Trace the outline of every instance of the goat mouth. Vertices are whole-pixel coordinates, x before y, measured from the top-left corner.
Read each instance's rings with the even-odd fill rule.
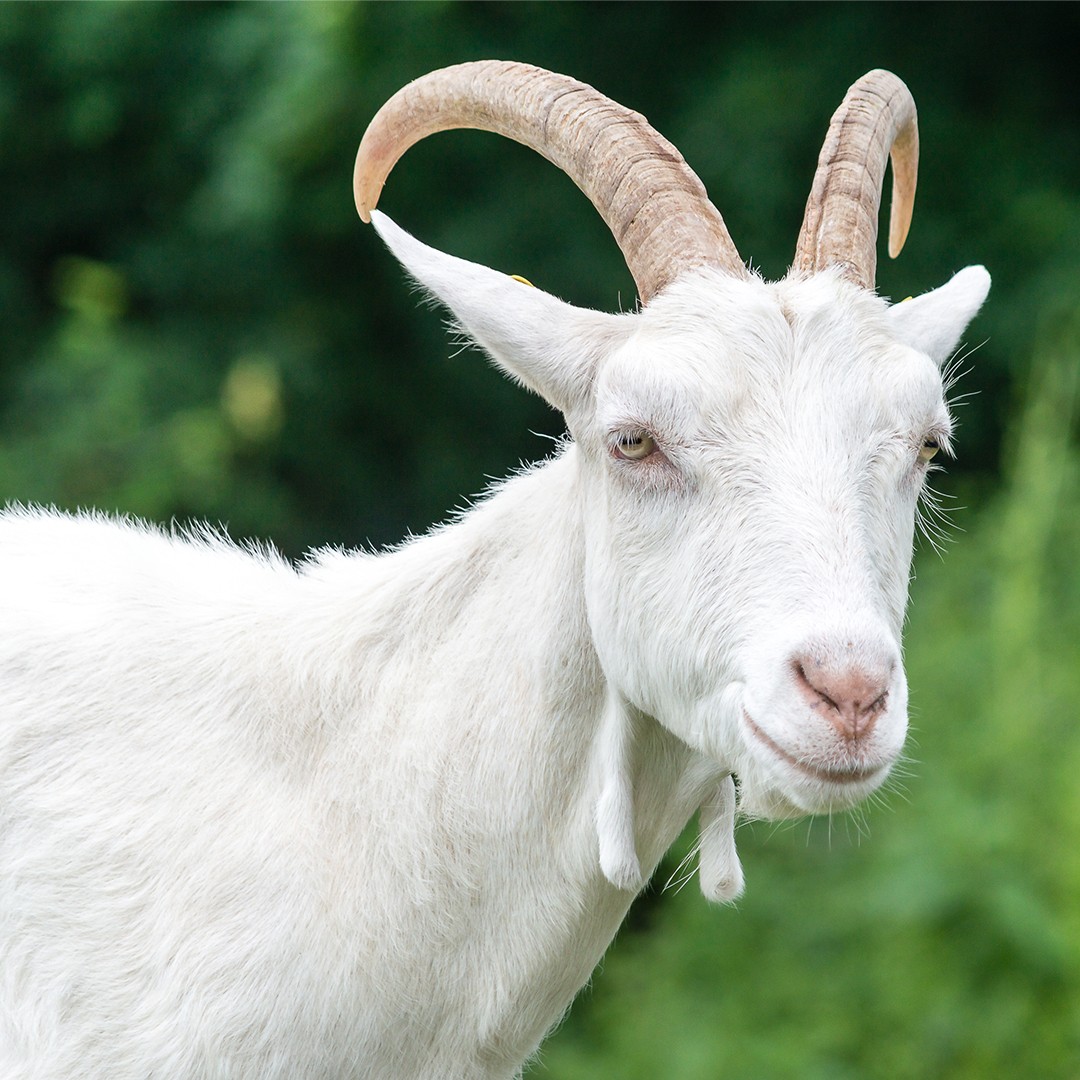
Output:
[[[748,728],[755,738],[771,751],[777,757],[804,775],[818,781],[834,784],[855,784],[867,781],[878,775],[887,763],[880,763],[873,765],[829,765],[817,763],[798,758],[785,750],[758,726],[744,709],[743,718]]]

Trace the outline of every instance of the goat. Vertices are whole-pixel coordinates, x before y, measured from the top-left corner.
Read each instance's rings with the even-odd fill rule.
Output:
[[[695,810],[700,810],[702,888],[711,899],[732,899],[743,887],[732,831],[737,810],[770,817],[849,808],[881,784],[905,743],[907,693],[900,652],[916,507],[931,457],[950,446],[940,367],[989,291],[987,271],[972,266],[935,291],[892,307],[874,293],[877,217],[886,158],[893,156],[892,254],[902,245],[911,213],[918,148],[914,102],[897,76],[875,70],[854,84],[830,124],[789,276],[770,285],[744,267],[721,217],[678,152],[640,117],[570,78],[515,63],[477,62],[437,71],[405,87],[378,112],[361,144],[354,183],[358,208],[409,273],[505,371],[562,411],[571,436],[553,457],[498,486],[457,521],[379,555],[322,550],[295,567],[271,551],[243,550],[211,531],[171,534],[136,522],[13,507],[0,520],[0,1075],[13,1080],[188,1078],[486,1080],[515,1076],[597,965],[634,896]],[[479,126],[525,142],[569,172],[611,226],[638,287],[641,309],[617,315],[577,309],[519,280],[424,247],[373,207],[385,178],[405,148],[435,130]]]

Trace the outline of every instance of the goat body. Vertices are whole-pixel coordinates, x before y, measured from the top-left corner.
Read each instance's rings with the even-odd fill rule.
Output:
[[[0,518],[0,1076],[14,1080],[189,1078],[496,1079],[515,1075],[597,964],[637,889],[699,806],[703,889],[712,899],[732,898],[743,885],[732,837],[737,773],[743,812],[782,815],[844,808],[878,787],[901,751],[906,727],[906,691],[899,651],[915,509],[929,454],[949,436],[939,368],[988,290],[986,271],[969,268],[939,290],[895,308],[833,269],[772,284],[705,266],[683,273],[632,316],[582,311],[503,275],[426,248],[376,212],[376,227],[399,259],[500,366],[563,410],[572,438],[552,459],[505,482],[456,522],[381,555],[323,551],[294,567],[270,552],[241,550],[213,532],[171,535],[138,523],[15,508]]]
[[[324,553],[296,571],[273,556],[239,551],[216,538],[180,539],[129,523],[10,511],[0,525],[0,564],[6,567],[0,661],[4,687],[0,1005],[0,1076],[506,1077],[514,1071],[593,969],[633,897],[605,881],[595,854],[596,738],[604,691],[584,612],[580,532],[573,500],[575,452],[513,480],[461,522],[381,557]],[[638,797],[656,811],[639,842],[653,864],[700,800],[707,771],[692,779],[688,749],[658,727],[646,738]]]

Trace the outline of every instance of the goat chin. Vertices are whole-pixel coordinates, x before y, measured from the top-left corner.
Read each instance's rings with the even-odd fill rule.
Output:
[[[876,790],[885,782],[899,754],[898,750],[863,750],[838,747],[827,757],[798,757],[774,741],[745,713],[741,731],[745,745],[739,772],[740,789],[739,810],[746,817],[775,820],[842,811],[852,808]]]
[[[798,786],[773,786],[776,781],[761,776],[753,770],[739,776],[739,811],[744,818],[777,821],[845,811],[853,808],[879,787],[889,775],[890,767],[885,765],[875,776],[857,784],[843,785],[820,782],[816,784],[808,783]]]

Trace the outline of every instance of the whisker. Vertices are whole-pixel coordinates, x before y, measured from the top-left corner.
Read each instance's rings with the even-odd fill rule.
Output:
[[[662,891],[666,892],[672,890],[677,894],[693,877],[696,869],[692,861],[700,854],[700,839],[693,843],[690,849],[664,884]]]

